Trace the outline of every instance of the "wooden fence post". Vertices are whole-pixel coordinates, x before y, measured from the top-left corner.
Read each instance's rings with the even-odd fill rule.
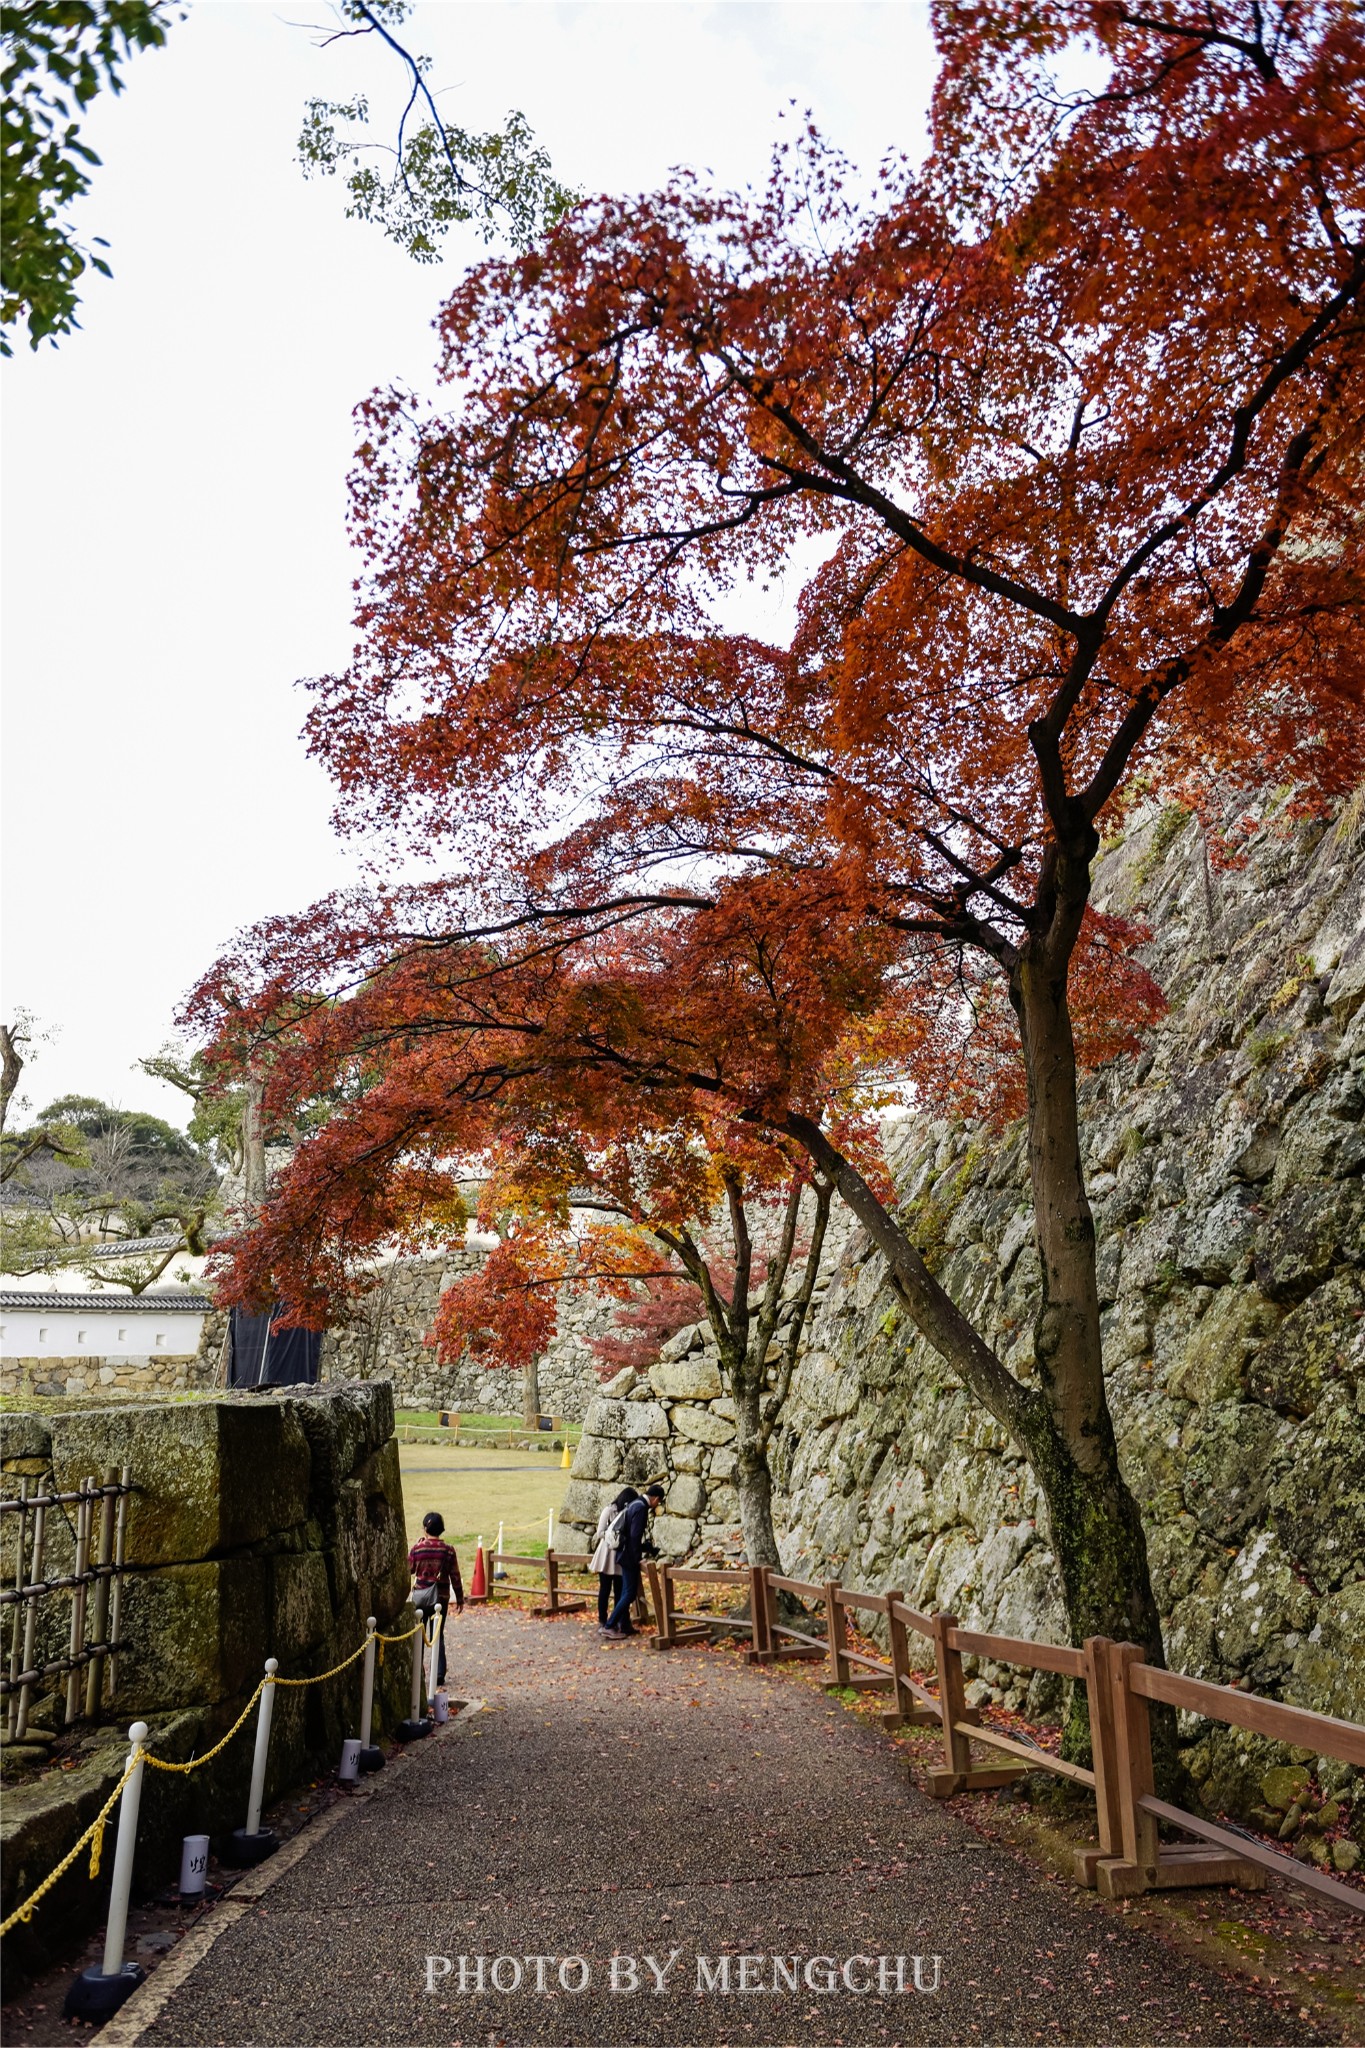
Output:
[[[1156,1882],[1158,1857],[1157,1822],[1139,1803],[1155,1791],[1147,1701],[1133,1691],[1127,1679],[1132,1666],[1144,1662],[1144,1652],[1138,1644],[1111,1644],[1104,1656],[1109,1668],[1113,1742],[1113,1797],[1117,1836],[1110,1858],[1096,1863],[1096,1886],[1103,1896],[1114,1898],[1138,1894]]]
[[[556,1615],[559,1610],[558,1579],[558,1562],[553,1550],[547,1548],[546,1557],[547,1606],[549,1615]]]
[[[911,1635],[896,1612],[896,1602],[905,1602],[905,1594],[895,1586],[886,1593],[886,1637],[890,1643],[890,1712],[881,1715],[883,1729],[898,1729],[911,1719],[911,1689],[907,1680],[911,1674]]]
[[[1026,1774],[1026,1766],[982,1767],[972,1765],[968,1736],[960,1732],[959,1724],[976,1722],[980,1716],[966,1704],[961,1654],[951,1643],[950,1634],[959,1625],[955,1616],[937,1613],[932,1620],[945,1763],[943,1768],[929,1773],[928,1789],[933,1797],[946,1797],[963,1790],[990,1790],[1010,1784]]]
[[[1077,1851],[1076,1876],[1079,1882],[1094,1889],[1096,1883],[1096,1870],[1100,1860],[1122,1858],[1122,1824],[1118,1798],[1118,1762],[1115,1743],[1115,1702],[1111,1657],[1116,1646],[1110,1638],[1094,1637],[1086,1639],[1083,1649],[1086,1660],[1086,1688],[1094,1774],[1098,1838],[1098,1848]]]
[[[657,1632],[653,1640],[653,1648],[658,1649],[671,1647],[675,1644],[674,1619],[670,1603],[670,1587],[667,1563],[661,1567],[653,1559],[646,1561]]]
[[[838,1601],[840,1582],[831,1580],[824,1583],[823,1593],[826,1605],[828,1654],[830,1673],[828,1683],[842,1687],[849,1684],[849,1666],[846,1654],[847,1626],[846,1613]]]
[[[950,1631],[957,1626],[956,1616],[938,1612],[932,1618],[933,1638],[944,1750],[944,1768],[929,1773],[929,1788],[933,1796],[946,1797],[962,1789],[970,1768],[970,1751],[967,1739],[959,1733],[955,1725],[964,1719],[966,1710],[964,1681],[960,1653],[949,1644]]]
[[[747,1655],[748,1661],[755,1663],[767,1663],[772,1661],[773,1653],[770,1600],[771,1592],[768,1583],[768,1566],[751,1566],[749,1570],[751,1631],[752,1645]]]

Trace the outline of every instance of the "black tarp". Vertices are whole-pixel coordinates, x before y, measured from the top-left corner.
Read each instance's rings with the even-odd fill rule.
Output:
[[[322,1333],[298,1328],[271,1329],[271,1323],[285,1311],[277,1303],[268,1314],[250,1315],[234,1307],[231,1312],[231,1335],[228,1386],[315,1384],[319,1377]]]

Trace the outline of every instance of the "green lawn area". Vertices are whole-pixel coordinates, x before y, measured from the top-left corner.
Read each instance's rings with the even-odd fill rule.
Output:
[[[446,1519],[446,1538],[457,1550],[467,1585],[476,1539],[481,1536],[491,1556],[500,1520],[504,1525],[504,1546],[510,1552],[543,1556],[546,1544],[548,1514],[562,1503],[569,1475],[543,1453],[424,1443],[399,1445],[408,1541],[416,1540],[424,1513],[436,1508]],[[581,1539],[575,1530],[568,1542],[577,1548]]]

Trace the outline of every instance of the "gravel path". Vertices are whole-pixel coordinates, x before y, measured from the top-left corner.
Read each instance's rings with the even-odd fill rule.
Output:
[[[164,2048],[333,2044],[584,2044],[970,2043],[1137,2044],[1310,2041],[1319,2037],[1227,1979],[1138,1932],[1086,1894],[981,1841],[954,1815],[912,1789],[893,1744],[806,1684],[745,1667],[736,1655],[692,1649],[655,1656],[640,1643],[603,1644],[583,1621],[546,1622],[503,1609],[467,1612],[451,1629],[452,1685],[489,1708],[420,1747],[220,1940],[141,2038]],[[519,1961],[521,1986],[501,1992],[457,1989],[460,1957]],[[904,1994],[876,1988],[877,1958],[922,1958],[921,1980],[941,1989],[915,1992],[909,1959]],[[812,1956],[848,1965],[852,1988],[808,1989],[803,1972]],[[642,1989],[631,1992],[611,1986],[612,1957],[633,1958]],[[730,1990],[698,1988],[700,1957],[718,1977],[727,1954]],[[426,1957],[450,1957],[451,1973],[425,1992]],[[677,1951],[662,1994],[652,1994],[647,1955],[663,1970]],[[796,1958],[797,1990],[775,1968],[772,1957]],[[509,1988],[518,1963],[497,1966]]]

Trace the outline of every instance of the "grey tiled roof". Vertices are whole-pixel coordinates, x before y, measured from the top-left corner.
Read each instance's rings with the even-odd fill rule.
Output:
[[[208,1312],[214,1303],[207,1295],[176,1291],[150,1291],[137,1295],[110,1292],[70,1293],[16,1290],[0,1290],[0,1308],[9,1311],[36,1310],[48,1313],[135,1313]]]

